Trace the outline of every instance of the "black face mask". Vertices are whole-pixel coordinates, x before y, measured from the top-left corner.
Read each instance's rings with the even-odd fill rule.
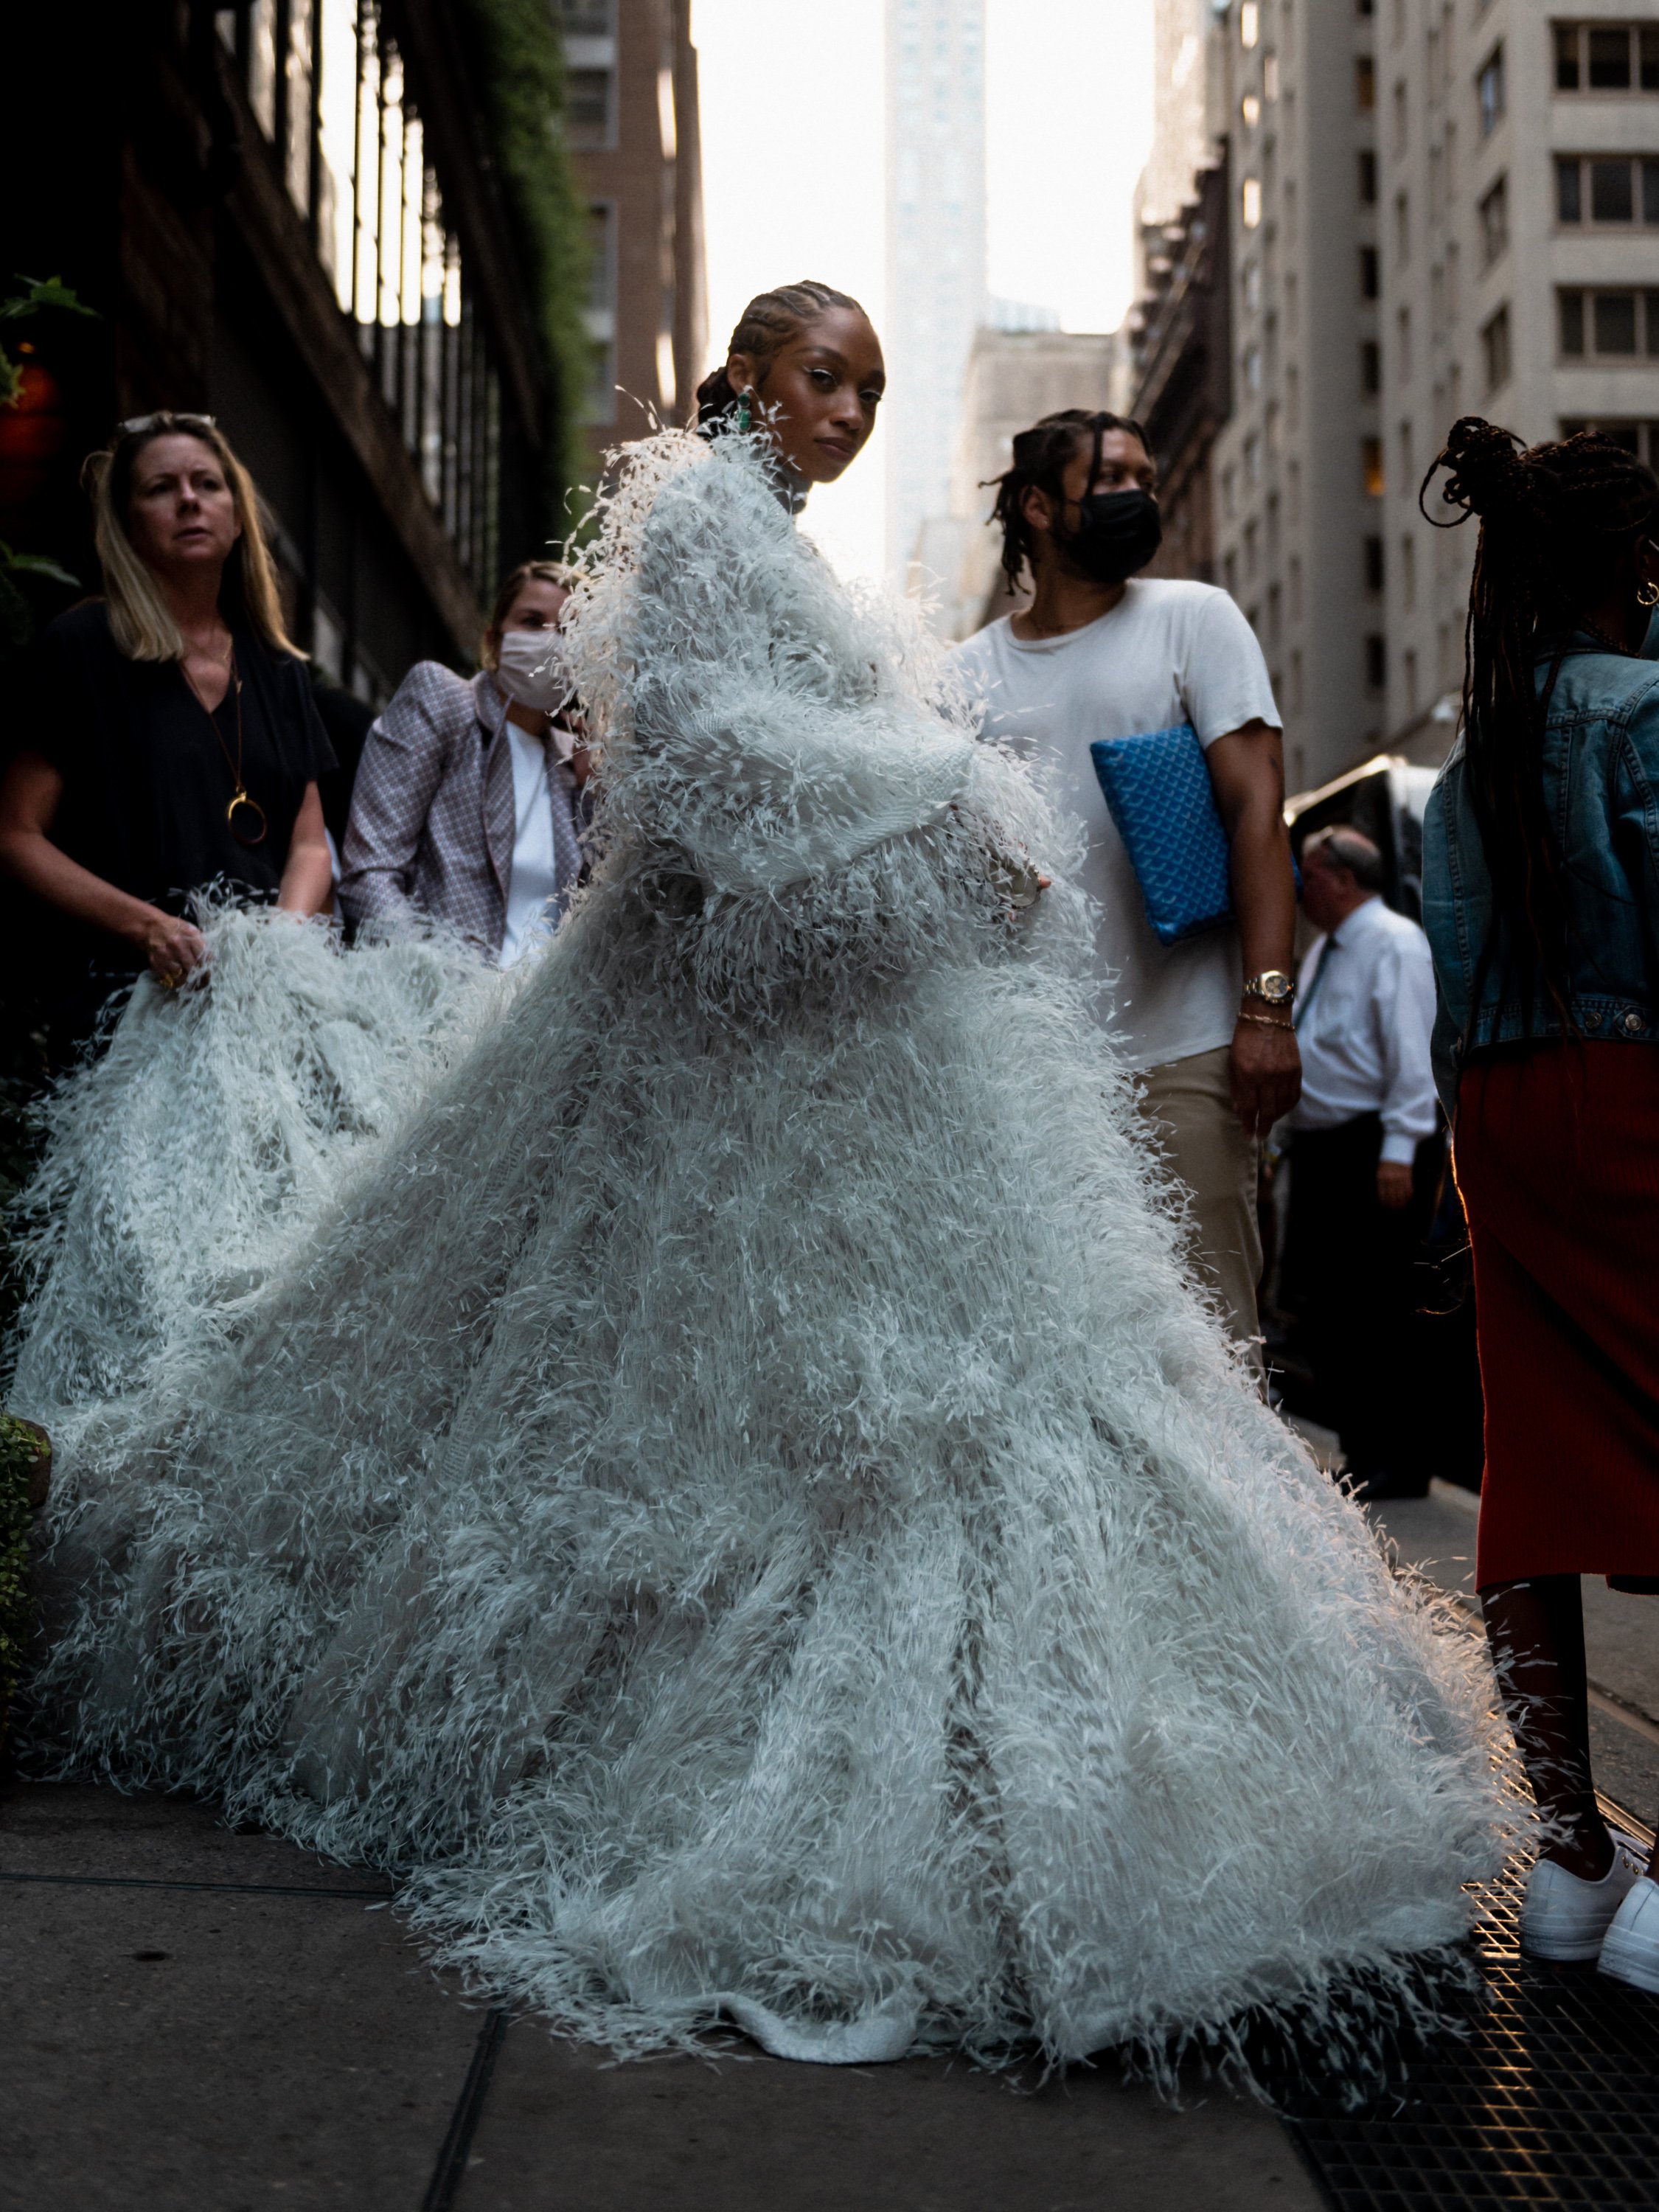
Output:
[[[1093,580],[1103,583],[1121,583],[1147,565],[1158,552],[1162,538],[1161,514],[1156,496],[1139,488],[1118,492],[1091,494],[1079,501],[1079,520],[1075,531],[1054,530],[1055,541],[1066,558]]]

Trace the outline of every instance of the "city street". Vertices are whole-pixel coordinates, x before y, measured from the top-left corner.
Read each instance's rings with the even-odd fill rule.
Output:
[[[0,2109],[0,2203],[29,2212],[144,2206],[163,2212],[240,2212],[270,2203],[376,2212],[604,2212],[653,2202],[708,2212],[787,2206],[808,2212],[1072,2212],[1098,2206],[1141,2212],[1200,2203],[1218,2212],[1502,2204],[1648,2205],[1659,2185],[1659,2091],[1648,2054],[1659,2003],[1599,1984],[1590,1970],[1518,1968],[1506,1922],[1484,1947],[1497,2006],[1469,2045],[1423,2068],[1405,2097],[1355,2118],[1311,2106],[1289,2128],[1259,2106],[1196,2081],[1182,2110],[1118,2080],[1109,2064],[1041,2087],[942,2061],[846,2070],[779,2064],[739,2043],[703,2062],[680,2057],[623,2065],[476,2006],[428,1969],[386,1906],[387,1886],[258,1834],[229,1832],[194,1802],[22,1783],[0,1798],[0,2001],[8,2093]],[[1603,1789],[1643,1820],[1659,1808],[1659,1622],[1645,1603],[1586,1583],[1594,1728]],[[1430,1498],[1387,1507],[1389,1534],[1449,1590],[1468,1586],[1475,1501],[1438,1483]]]

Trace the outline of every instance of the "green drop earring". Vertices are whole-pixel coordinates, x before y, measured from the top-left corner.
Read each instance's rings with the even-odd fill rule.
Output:
[[[749,392],[747,389],[739,396],[737,421],[737,428],[739,433],[746,433],[750,428],[750,404]]]

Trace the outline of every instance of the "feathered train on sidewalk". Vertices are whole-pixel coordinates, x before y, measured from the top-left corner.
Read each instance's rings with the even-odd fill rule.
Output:
[[[1365,1527],[1257,1396],[1194,1290],[1088,994],[1085,921],[1054,817],[1018,766],[973,740],[906,614],[845,593],[782,511],[756,441],[665,434],[628,454],[570,631],[576,676],[603,748],[606,855],[539,969],[241,1314],[228,1343],[167,1343],[140,1398],[85,1413],[65,1458],[43,1580],[50,1633],[32,1685],[40,1765],[197,1789],[326,1851],[410,1870],[411,1907],[441,1955],[564,2027],[629,2051],[684,2040],[723,2015],[781,2054],[855,2062],[954,2043],[989,2056],[1034,2041],[1054,2058],[1229,2031],[1246,2010],[1321,2008],[1354,1983],[1408,1990],[1413,1955],[1454,1944],[1468,1924],[1463,1884],[1493,1869],[1498,1821],[1479,1675],[1463,1644],[1387,1572]],[[1062,878],[1024,914],[1009,896],[1034,865]]]
[[[15,1254],[27,1288],[9,1400],[64,1435],[78,1405],[118,1396],[143,1382],[158,1356],[229,1322],[350,1172],[413,1106],[434,1075],[504,1004],[511,987],[459,942],[410,930],[345,953],[329,923],[207,899],[195,908],[209,954],[194,982],[176,994],[142,977],[116,1019],[105,1051],[72,1071],[44,1101],[45,1156],[16,1212]]]

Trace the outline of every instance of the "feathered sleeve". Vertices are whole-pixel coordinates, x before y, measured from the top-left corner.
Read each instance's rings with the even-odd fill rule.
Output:
[[[678,853],[711,892],[773,894],[846,868],[885,842],[941,823],[971,782],[976,748],[969,734],[942,716],[918,682],[913,659],[871,610],[844,592],[813,547],[799,537],[771,489],[763,459],[745,441],[727,440],[713,450],[679,433],[632,448],[569,632],[581,693],[599,718],[608,823]]]

